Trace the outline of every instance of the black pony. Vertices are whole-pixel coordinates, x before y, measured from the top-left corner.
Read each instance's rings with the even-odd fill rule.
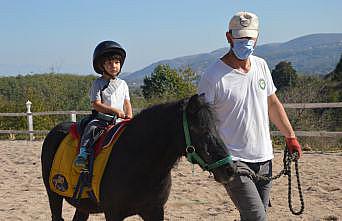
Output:
[[[233,172],[233,166],[226,149],[215,128],[213,115],[209,105],[205,103],[203,95],[195,95],[188,99],[184,99],[176,102],[157,105],[142,111],[134,117],[113,148],[101,181],[100,203],[98,204],[89,199],[82,199],[80,204],[76,205],[70,198],[65,198],[69,203],[76,207],[76,211],[72,221],[84,221],[88,219],[90,213],[104,212],[107,221],[119,221],[129,216],[138,214],[145,220],[164,220],[164,206],[168,198],[171,186],[171,170],[180,157],[188,154],[189,159],[199,164],[205,169],[213,172],[215,180],[221,183],[226,183]],[[71,123],[61,123],[51,130],[44,142],[41,156],[43,177],[48,196],[53,221],[62,221],[62,207],[63,197],[51,191],[48,180],[54,156],[60,143],[67,133]]]

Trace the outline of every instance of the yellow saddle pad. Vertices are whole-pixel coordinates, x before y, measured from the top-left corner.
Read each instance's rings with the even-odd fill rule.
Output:
[[[78,147],[80,139],[71,133],[70,133],[64,138],[59,146],[54,158],[52,166],[50,173],[49,182],[51,190],[55,192],[60,195],[67,197],[72,197],[74,193],[75,188],[77,184],[80,173],[80,169],[74,166],[73,162],[75,158],[78,153]],[[96,157],[94,161],[93,175],[91,185],[97,201],[99,201],[100,197],[100,185],[102,176],[107,162],[113,146],[125,128],[127,124],[122,124],[117,130],[114,135],[114,137],[111,142],[102,147],[101,150]],[[86,187],[82,193],[81,198],[89,198]]]

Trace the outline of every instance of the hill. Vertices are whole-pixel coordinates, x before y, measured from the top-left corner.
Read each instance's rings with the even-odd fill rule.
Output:
[[[273,69],[278,62],[283,61],[290,61],[295,69],[302,74],[314,74],[325,75],[332,71],[335,67],[342,53],[342,33],[334,33],[332,34],[314,34],[301,37],[282,43],[274,43],[257,46],[255,53],[256,55],[264,58],[268,62],[270,69]],[[134,82],[140,84],[145,76],[151,74],[156,66],[160,64],[168,64],[173,68],[180,68],[189,66],[200,75],[204,72],[206,68],[218,58],[226,53],[230,49],[226,48],[221,48],[211,52],[181,57],[173,59],[159,61],[148,66],[140,70],[124,76],[124,79],[131,83]]]

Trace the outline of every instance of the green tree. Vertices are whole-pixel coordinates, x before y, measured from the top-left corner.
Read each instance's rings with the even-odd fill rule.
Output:
[[[339,61],[334,70],[330,73],[326,75],[324,79],[332,81],[337,81],[342,82],[342,53]]]
[[[9,112],[22,113],[26,111],[25,103],[28,99],[32,102],[32,106],[31,110],[34,112],[53,111],[62,110],[90,110],[88,92],[92,82],[97,77],[93,76],[84,76],[65,74],[47,73],[49,74],[20,75],[13,77],[0,77],[0,112]],[[59,122],[68,120],[69,116],[66,115],[58,116],[49,115],[51,116],[34,116],[34,130],[50,129]],[[0,129],[14,129],[18,130],[23,129],[27,129],[26,117],[0,117]]]
[[[327,80],[328,84],[328,101],[331,102],[341,102],[342,100],[342,54],[341,57],[339,61],[334,70],[325,76],[324,79]]]
[[[183,69],[179,69],[179,75],[181,78],[181,84],[178,85],[178,98],[181,98],[189,96],[195,94],[197,90],[196,83],[199,77],[190,67],[187,67]]]
[[[281,61],[281,62],[277,64],[275,68],[272,72],[272,76],[275,86],[280,90],[289,87],[295,87],[297,82],[298,76],[295,69],[292,67],[291,62],[283,61]]]
[[[162,101],[166,101],[170,100],[179,99],[190,95],[196,92],[196,88],[192,82],[196,79],[196,75],[189,67],[183,70],[179,70],[179,74],[175,69],[171,69],[169,65],[158,65],[154,70],[151,75],[144,78],[144,82],[141,87],[144,98],[148,100],[154,99],[158,99]]]

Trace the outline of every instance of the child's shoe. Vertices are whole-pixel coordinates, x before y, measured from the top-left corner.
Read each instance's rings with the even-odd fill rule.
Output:
[[[88,157],[87,148],[85,147],[81,147],[80,149],[80,153],[79,153],[74,161],[74,164],[76,167],[85,168],[87,164],[87,155]]]

